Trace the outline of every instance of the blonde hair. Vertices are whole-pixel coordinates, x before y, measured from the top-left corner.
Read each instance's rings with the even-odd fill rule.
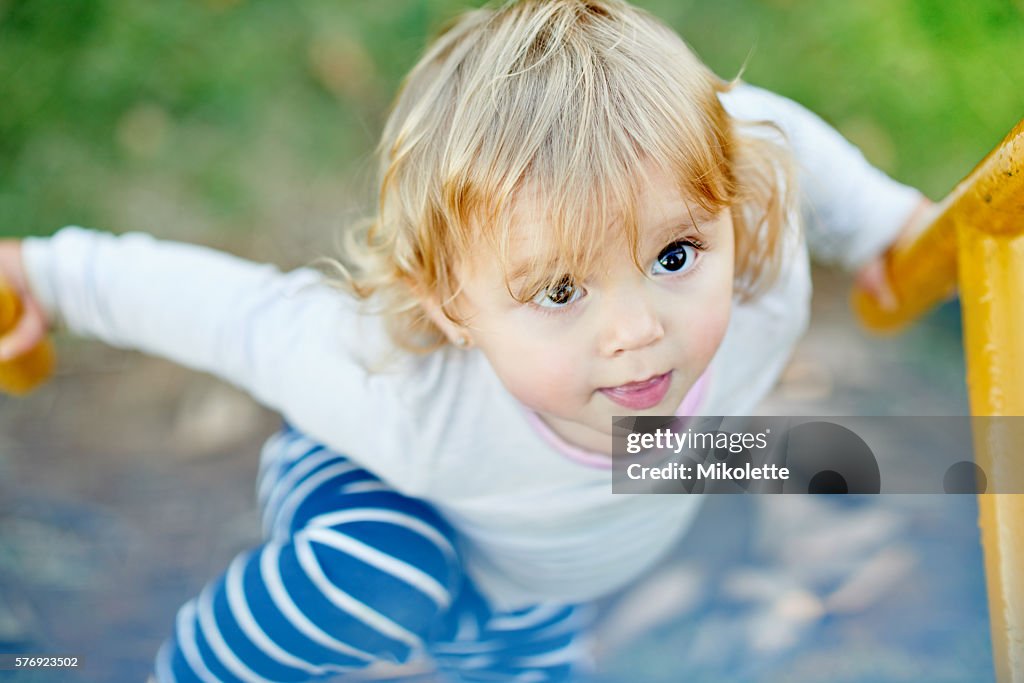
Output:
[[[443,333],[427,318],[416,294],[431,293],[449,318],[455,320],[450,305],[460,290],[454,273],[459,257],[487,243],[497,250],[507,271],[512,208],[526,188],[539,188],[549,226],[535,247],[525,291],[537,291],[562,274],[582,275],[593,265],[603,228],[613,219],[624,228],[635,265],[641,269],[635,216],[645,163],[652,162],[675,177],[686,198],[711,214],[730,208],[735,226],[735,288],[741,300],[754,297],[772,283],[781,266],[784,227],[790,217],[794,177],[786,151],[762,135],[751,134],[728,116],[717,97],[734,85],[715,76],[673,31],[647,13],[618,0],[516,0],[498,8],[473,10],[458,18],[435,41],[405,79],[379,144],[380,188],[378,214],[365,226],[344,236],[338,284],[362,299],[373,299],[396,346],[410,351],[429,352],[447,343]]]

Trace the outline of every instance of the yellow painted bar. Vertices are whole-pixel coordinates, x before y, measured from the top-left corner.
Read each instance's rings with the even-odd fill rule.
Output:
[[[899,329],[949,294],[959,281],[964,330],[968,390],[973,420],[973,435],[977,461],[991,482],[990,491],[1020,491],[1024,464],[1024,431],[1019,420],[990,420],[985,416],[1024,416],[1024,120],[1006,137],[940,205],[940,215],[914,244],[898,246],[887,259],[886,268],[899,303],[895,311],[883,311],[863,292],[854,292],[853,304],[867,327],[881,331]],[[1024,493],[991,493],[979,496],[980,525],[984,552],[995,666],[998,683],[1024,683]]]
[[[972,413],[976,416],[1024,416],[1024,235],[1015,235],[1006,230],[992,233],[966,222],[959,226],[960,297],[963,313],[969,396]],[[1024,493],[995,493],[979,496],[980,523],[985,559],[988,596],[996,672],[999,683],[1024,683]],[[1019,491],[1024,461],[1021,456],[1024,438],[1019,420],[990,420],[980,417],[973,421],[976,460],[999,491]],[[1024,230],[1024,206],[1021,207],[1019,226]]]
[[[967,192],[973,201],[965,203],[965,212],[956,215],[961,306],[963,311],[968,390],[972,413],[977,416],[1024,416],[1024,125],[1022,121],[987,159],[988,169]],[[980,524],[984,552],[995,667],[998,683],[1024,683],[1024,493],[998,493],[979,496]],[[974,441],[978,463],[1001,490],[1018,490],[1024,462],[1021,457],[1022,437],[1019,420],[1000,422],[981,419],[974,421]]]
[[[898,304],[893,311],[882,310],[867,293],[855,290],[852,297],[852,305],[866,327],[879,332],[896,331],[908,324],[952,294],[957,280],[956,251],[957,225],[966,222],[992,233],[1012,232],[1021,215],[1021,194],[1024,182],[1024,121],[1021,121],[998,147],[993,150],[939,205],[937,216],[920,237],[911,244],[899,244],[886,257],[886,267]]]

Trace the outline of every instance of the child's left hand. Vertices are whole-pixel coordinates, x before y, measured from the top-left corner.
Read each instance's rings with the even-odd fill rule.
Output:
[[[31,292],[22,257],[22,243],[17,240],[0,240],[0,287],[12,288],[23,309],[21,317],[12,330],[0,330],[0,362],[7,361],[27,353],[42,342],[45,338],[50,324],[43,309]]]
[[[887,256],[891,251],[899,246],[911,243],[930,224],[935,203],[925,197],[913,210],[894,241],[887,250],[870,261],[860,268],[855,277],[856,285],[871,295],[878,303],[883,310],[892,311],[898,306],[898,300],[887,275],[886,262]]]

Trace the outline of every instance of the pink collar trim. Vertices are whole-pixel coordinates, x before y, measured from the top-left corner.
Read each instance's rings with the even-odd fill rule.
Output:
[[[534,411],[525,410],[526,417],[530,425],[537,431],[547,444],[569,459],[586,466],[603,469],[612,469],[612,459],[606,455],[586,450],[568,443],[552,431]],[[709,367],[697,380],[683,399],[676,411],[675,415],[680,417],[694,415],[706,396],[710,372]]]

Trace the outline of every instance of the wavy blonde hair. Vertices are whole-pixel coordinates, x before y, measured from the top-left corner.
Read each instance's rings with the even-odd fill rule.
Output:
[[[456,19],[433,43],[405,79],[379,144],[380,177],[378,214],[363,227],[345,234],[335,283],[360,298],[373,301],[397,347],[422,353],[442,347],[447,340],[422,309],[418,294],[432,295],[450,319],[457,320],[450,305],[460,292],[455,272],[460,257],[486,244],[494,247],[506,266],[514,226],[510,211],[527,187],[540,190],[549,224],[536,245],[523,291],[537,291],[566,273],[580,280],[592,267],[609,221],[624,230],[636,266],[640,268],[636,215],[645,164],[652,162],[675,177],[685,198],[712,215],[729,208],[735,225],[735,289],[741,300],[754,297],[771,284],[781,268],[784,229],[791,216],[794,175],[786,150],[762,135],[731,119],[717,97],[735,85],[717,78],[673,31],[647,13],[618,0],[516,0],[497,7],[471,11]]]

